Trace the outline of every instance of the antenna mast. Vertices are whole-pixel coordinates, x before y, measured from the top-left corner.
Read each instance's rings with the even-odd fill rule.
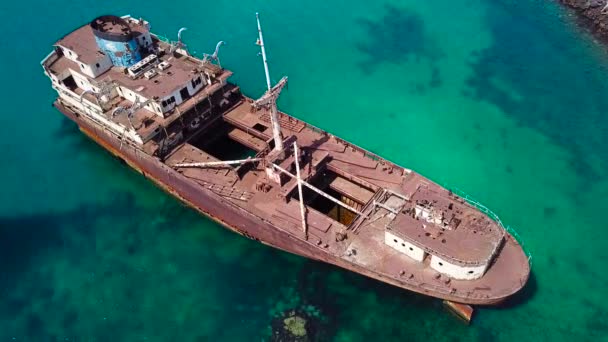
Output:
[[[276,102],[281,91],[288,79],[285,77],[273,88],[271,84],[263,37],[261,26],[258,13],[256,11],[256,18],[258,27],[259,37],[258,43],[261,48],[261,53],[263,61],[268,90],[255,104],[257,106],[264,105],[270,110],[270,114],[274,140],[275,144],[274,150],[283,151],[283,138],[278,118],[278,112]],[[264,99],[267,101],[259,101]],[[266,103],[259,103],[264,102]]]
[[[271,84],[268,65],[266,55],[261,26],[259,18],[259,13],[256,12],[256,17],[258,29],[259,37],[259,42],[258,42],[261,48],[261,52],[264,65],[265,73],[267,84],[268,90],[271,90]]]

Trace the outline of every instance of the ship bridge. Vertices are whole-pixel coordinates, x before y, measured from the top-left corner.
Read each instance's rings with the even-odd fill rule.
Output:
[[[198,59],[190,55],[181,41],[181,34],[184,29],[180,30],[178,41],[172,42],[150,33],[148,21],[127,16],[121,17],[108,15],[95,18],[90,24],[82,26],[56,42],[55,49],[41,64],[66,105],[83,109],[92,119],[141,146],[148,143],[145,149],[152,152],[161,149],[168,150],[170,143],[180,141],[179,129],[172,124],[177,120],[187,126],[198,127],[211,113],[211,101],[206,99],[213,96],[225,97],[219,101],[219,106],[229,106],[230,96],[238,92],[238,88],[225,82],[232,74],[216,64]]]

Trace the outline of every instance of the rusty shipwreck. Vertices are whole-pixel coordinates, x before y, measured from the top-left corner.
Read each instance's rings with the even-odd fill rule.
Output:
[[[184,28],[179,31],[177,41],[172,41],[151,33],[149,23],[139,17],[104,15],[62,37],[41,64],[58,96],[53,106],[77,124],[82,132],[156,184],[197,210],[235,232],[268,245],[305,257],[326,262],[411,291],[460,303],[473,304],[495,304],[514,294],[524,286],[530,274],[529,259],[515,238],[489,210],[436,184],[413,171],[397,165],[305,122],[277,110],[276,101],[288,78],[282,78],[277,84],[271,85],[261,29],[258,17],[258,37],[268,89],[260,99],[251,99],[241,93],[239,87],[228,80],[232,73],[219,64],[218,51],[224,42],[218,42],[215,52],[196,58],[189,53],[181,39]]]

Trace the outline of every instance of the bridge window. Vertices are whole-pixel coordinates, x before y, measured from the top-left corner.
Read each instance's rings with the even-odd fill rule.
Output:
[[[202,83],[202,80],[200,76],[198,78],[194,79],[191,81],[192,85],[193,89],[194,88],[198,85]]]

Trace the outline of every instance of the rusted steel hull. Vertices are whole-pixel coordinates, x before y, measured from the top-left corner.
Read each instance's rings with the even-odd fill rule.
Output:
[[[127,144],[122,144],[120,139],[105,131],[63,105],[60,101],[55,101],[54,106],[66,116],[77,124],[82,132],[104,148],[163,189],[188,205],[234,232],[278,249],[308,258],[325,262],[404,289],[422,294],[456,302],[464,302],[463,297],[455,296],[447,292],[437,292],[399,281],[398,277],[387,276],[335,256],[320,249],[311,243],[298,239],[285,231],[275,226],[270,222],[247,211],[237,206],[218,195],[202,187],[197,183],[177,172],[155,157],[149,155]],[[466,304],[485,305],[499,304],[512,294],[497,298],[466,298]]]
[[[471,323],[472,318],[474,311],[470,305],[444,300],[443,303],[446,308],[453,314],[467,324],[467,325]]]

